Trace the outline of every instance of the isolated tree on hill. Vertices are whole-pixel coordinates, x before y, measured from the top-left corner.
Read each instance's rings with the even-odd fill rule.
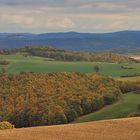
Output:
[[[93,67],[95,68],[94,69],[96,73],[99,73],[100,69],[98,65],[97,65]]]

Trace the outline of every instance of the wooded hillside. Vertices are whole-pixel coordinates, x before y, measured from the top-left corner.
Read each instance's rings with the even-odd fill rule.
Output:
[[[63,124],[68,123],[74,121],[78,117],[84,114],[88,114],[89,113],[97,110],[101,108],[105,105],[110,104],[118,100],[121,95],[121,91],[119,90],[119,86],[113,79],[99,75],[89,75],[77,73],[57,73],[42,74],[26,73],[16,75],[0,75],[0,121],[6,120],[13,124],[17,127],[38,126],[42,125]]]
[[[55,60],[64,61],[83,61],[100,62],[119,63],[134,63],[138,61],[132,58],[129,58],[129,57],[116,54],[109,52],[85,52],[69,51],[58,49],[50,47],[43,47],[27,46],[27,47],[16,49],[2,49],[0,50],[0,54],[11,54],[20,53],[24,53],[25,56],[27,56],[29,55],[42,57],[51,58]]]

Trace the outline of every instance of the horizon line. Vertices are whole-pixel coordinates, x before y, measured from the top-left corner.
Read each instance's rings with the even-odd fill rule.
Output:
[[[88,32],[73,31],[60,31],[56,32],[58,31],[54,32],[53,31],[51,32],[42,32],[38,33],[30,32],[0,32],[0,34],[38,34],[36,35],[41,34],[49,34],[62,33],[79,33],[83,34],[81,33],[85,34],[83,33],[94,34],[103,34],[112,33],[125,32],[140,32],[140,30],[117,30],[119,31],[115,31],[101,32],[90,32],[86,31]]]

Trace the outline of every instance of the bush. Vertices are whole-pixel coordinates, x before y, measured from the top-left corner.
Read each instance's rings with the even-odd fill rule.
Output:
[[[130,114],[129,117],[140,117],[140,103],[137,108],[137,112],[135,112]]]
[[[0,122],[0,130],[9,129],[13,129],[14,127],[15,126],[10,123],[6,121],[2,121],[4,122]]]
[[[118,84],[120,85],[120,89],[122,92],[123,93],[124,93],[135,91],[138,95],[140,92],[139,93],[140,90],[140,82],[138,81],[123,81],[122,83],[122,81]]]
[[[140,113],[136,112],[132,113],[128,116],[131,117],[140,117]]]
[[[11,63],[8,61],[0,61],[0,65],[9,65]]]
[[[140,103],[137,108],[137,110],[140,114]]]

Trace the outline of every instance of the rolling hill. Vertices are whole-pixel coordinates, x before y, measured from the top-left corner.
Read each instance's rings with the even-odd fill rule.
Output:
[[[117,63],[136,63],[140,62],[132,58],[126,56],[120,55],[114,53],[108,52],[86,52],[70,51],[62,49],[59,49],[51,47],[43,46],[45,47],[37,46],[26,46],[26,47],[14,49],[0,49],[0,54],[4,55],[15,54],[19,53],[25,56],[25,57],[32,56],[36,56],[40,57],[49,58],[50,60],[63,61],[83,61],[96,62],[100,62]]]
[[[56,126],[42,127],[27,128],[8,130],[0,131],[0,139],[3,140],[75,140],[73,139],[80,140],[92,140],[90,139],[99,140],[125,140],[139,140],[140,136],[140,118],[130,118],[126,119],[120,119],[116,120],[102,121],[79,124],[61,125]]]
[[[40,34],[14,33],[1,33],[0,36],[0,48],[14,48],[28,46],[53,46],[57,48],[65,49],[69,50],[86,51],[107,51],[117,49],[119,50],[124,49],[135,49],[140,48],[140,31],[120,31],[122,32],[106,33],[79,33],[75,32],[57,33],[48,33]]]

